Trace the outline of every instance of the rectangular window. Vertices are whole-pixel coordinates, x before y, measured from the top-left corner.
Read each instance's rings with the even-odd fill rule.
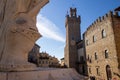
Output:
[[[89,68],[89,72],[91,75],[91,68]]]
[[[88,47],[89,43],[88,40],[86,40],[86,44]]]
[[[95,60],[99,59],[98,58],[97,53],[95,53]]]
[[[102,31],[102,38],[105,38],[106,36],[106,32],[104,28]]]
[[[96,69],[97,76],[98,75],[100,75],[99,68],[98,66]]]

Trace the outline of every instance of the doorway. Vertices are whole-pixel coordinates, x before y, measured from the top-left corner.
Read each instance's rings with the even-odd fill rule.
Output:
[[[112,76],[111,69],[109,65],[108,66],[107,64],[106,69],[107,80],[112,80]]]

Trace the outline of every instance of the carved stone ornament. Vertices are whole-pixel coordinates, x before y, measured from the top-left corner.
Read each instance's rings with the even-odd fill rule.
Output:
[[[0,0],[0,71],[16,71],[23,70],[32,69],[35,65],[28,63],[28,53],[32,48],[36,40],[41,37],[41,36],[36,27],[36,17],[39,11],[44,5],[48,3],[48,0]]]

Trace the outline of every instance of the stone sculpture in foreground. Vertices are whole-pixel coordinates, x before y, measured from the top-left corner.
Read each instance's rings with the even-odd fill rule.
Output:
[[[40,9],[47,3],[48,3],[48,0],[0,0],[0,80],[74,80],[85,80],[84,76],[80,76],[79,73],[78,75],[74,69],[54,69],[44,68],[46,69],[36,67],[32,64],[28,63],[28,53],[32,48],[36,40],[41,36],[38,32],[37,28],[36,27],[36,17]]]
[[[32,48],[36,40],[41,36],[38,32],[37,28],[36,27],[36,17],[39,11],[44,5],[48,3],[48,0],[0,0],[0,70],[3,71],[10,71],[31,69],[34,65],[29,63],[28,62],[28,53]]]

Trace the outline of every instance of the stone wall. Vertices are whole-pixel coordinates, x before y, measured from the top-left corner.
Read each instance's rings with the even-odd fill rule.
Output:
[[[114,33],[115,37],[114,35],[115,39],[116,46],[117,54],[118,58],[119,66],[118,66],[120,70],[120,15],[116,14],[113,18],[113,29]]]
[[[18,72],[0,72],[0,80],[86,80],[87,78],[78,74],[74,69],[55,69],[43,68],[39,68],[39,70],[35,71],[37,70],[32,71],[28,71]]]
[[[114,35],[112,21],[112,17],[115,16],[111,13],[113,12],[110,12],[104,16],[101,19],[101,17],[94,22],[86,31],[84,34],[85,40],[86,57],[87,59],[88,75],[92,77],[94,77],[98,80],[99,79],[103,79],[107,80],[106,68],[109,64],[112,74],[112,79],[114,78],[118,78],[118,76],[114,75],[114,73],[118,73],[119,75],[118,68],[118,63],[117,56],[118,58],[116,48]],[[105,58],[105,53],[106,49],[108,53],[108,58]],[[104,36],[103,38],[102,33],[103,29],[105,32]],[[95,59],[95,53],[97,57]]]

